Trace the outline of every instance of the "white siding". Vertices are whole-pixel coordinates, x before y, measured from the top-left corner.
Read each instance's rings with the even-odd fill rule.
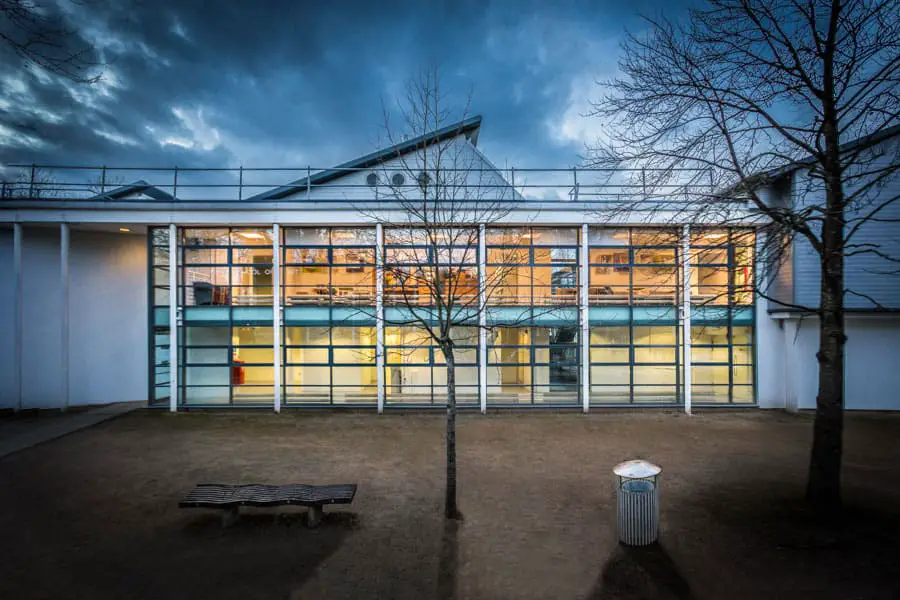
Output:
[[[900,308],[900,274],[884,274],[898,269],[898,263],[887,260],[872,253],[866,253],[847,257],[845,264],[845,287],[870,297],[883,307]],[[875,249],[900,261],[900,200],[884,207],[876,216],[883,221],[866,221],[849,243],[866,246],[847,249],[849,253],[867,249]],[[807,241],[798,237],[795,244],[794,269],[794,296],[797,303],[808,306],[818,306],[821,280],[818,255]],[[874,194],[853,206],[847,211],[848,231],[854,224],[854,220],[866,216],[875,208],[900,194],[900,173],[886,181]],[[794,186],[795,208],[812,205],[824,206],[824,192],[820,189],[810,190],[809,177],[801,170],[794,173]],[[867,170],[876,169],[882,163],[896,162],[900,140],[895,138],[879,146],[876,162],[864,166]],[[850,293],[845,297],[845,305],[849,308],[872,308],[876,305],[866,298]]]

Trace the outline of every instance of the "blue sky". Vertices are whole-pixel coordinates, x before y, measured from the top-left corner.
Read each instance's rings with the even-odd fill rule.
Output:
[[[471,91],[471,111],[485,117],[478,145],[495,164],[522,167],[568,167],[578,164],[585,145],[598,136],[599,123],[582,115],[598,92],[594,80],[615,75],[619,43],[625,28],[640,28],[639,13],[657,13],[662,3],[645,0],[529,2],[456,1],[326,2],[211,2],[200,0],[93,0],[82,7],[59,0],[73,29],[96,48],[105,63],[101,80],[94,85],[74,84],[26,67],[10,52],[0,49],[0,163],[27,163],[138,166],[328,166],[374,150],[384,138],[382,103],[392,104],[411,75],[432,62],[440,65],[442,86],[450,92],[449,102],[458,109]],[[664,4],[672,17],[679,14],[671,2]]]

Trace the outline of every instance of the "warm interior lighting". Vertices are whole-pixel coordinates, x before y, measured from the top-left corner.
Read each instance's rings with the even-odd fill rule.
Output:
[[[242,232],[234,232],[239,235],[246,238],[253,239],[264,239],[264,237],[261,233],[255,232]]]
[[[709,233],[704,236],[705,239],[714,240],[718,240],[722,239],[726,237],[726,233]]]
[[[132,230],[129,228],[120,227],[119,230],[121,232],[129,232]]]

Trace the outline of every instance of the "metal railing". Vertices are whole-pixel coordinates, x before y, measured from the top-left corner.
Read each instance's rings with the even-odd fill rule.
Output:
[[[7,165],[13,175],[0,183],[0,200],[28,200],[178,202],[218,202],[222,201],[265,202],[271,200],[329,202],[367,201],[428,196],[442,199],[523,202],[561,202],[594,203],[632,201],[636,198],[651,202],[695,201],[699,197],[717,197],[717,186],[711,171],[695,169],[668,170],[571,168],[565,169],[510,168],[506,169],[441,168],[436,178],[434,169],[416,172],[415,167],[323,168],[312,167],[294,168],[157,168],[135,167],[32,165]]]

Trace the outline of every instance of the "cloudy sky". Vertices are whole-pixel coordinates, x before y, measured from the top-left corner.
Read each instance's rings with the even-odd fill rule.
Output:
[[[97,50],[105,64],[100,82],[90,85],[71,83],[24,66],[6,47],[0,49],[0,163],[99,164],[126,166],[328,166],[374,150],[384,137],[382,102],[393,103],[410,76],[432,61],[440,65],[443,88],[451,92],[449,101],[458,108],[471,90],[471,112],[485,117],[478,146],[497,164],[526,167],[567,167],[577,164],[585,144],[597,135],[597,123],[582,116],[597,93],[593,81],[615,74],[618,46],[625,27],[639,28],[638,13],[659,11],[660,0],[511,1],[467,0],[318,1],[90,0],[74,7],[61,0],[72,27]]]

